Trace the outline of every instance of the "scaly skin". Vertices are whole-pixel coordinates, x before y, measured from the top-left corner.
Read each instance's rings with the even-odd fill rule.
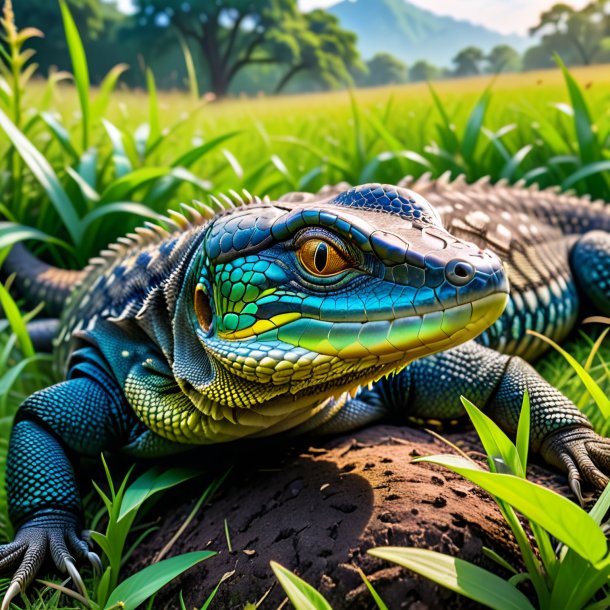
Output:
[[[18,412],[11,439],[7,477],[11,518],[18,529],[15,542],[0,548],[0,569],[17,570],[1,609],[33,579],[49,549],[56,565],[78,579],[73,557],[98,563],[81,538],[80,501],[69,456],[96,455],[101,451],[118,451],[137,456],[161,456],[192,446],[285,433],[346,431],[384,417],[457,418],[463,414],[458,398],[463,393],[483,407],[508,431],[514,433],[526,384],[532,400],[532,448],[566,471],[577,496],[581,478],[603,487],[610,462],[610,442],[597,436],[584,416],[514,353],[534,356],[541,346],[524,332],[531,327],[560,340],[574,324],[579,303],[575,280],[586,286],[591,283],[586,274],[597,273],[594,301],[607,313],[610,217],[603,208],[548,192],[422,180],[414,186],[435,204],[406,188],[376,185],[326,191],[318,195],[291,194],[274,203],[255,200],[214,214],[206,205],[166,220],[169,230],[150,225],[112,247],[80,274],[69,276],[14,254],[7,264],[21,272],[21,288],[56,305],[66,293],[67,278],[79,281],[63,313],[56,344],[57,361],[67,380],[29,397]],[[585,269],[570,273],[569,258],[588,261]],[[507,276],[501,260],[509,262],[513,284],[509,300]]]

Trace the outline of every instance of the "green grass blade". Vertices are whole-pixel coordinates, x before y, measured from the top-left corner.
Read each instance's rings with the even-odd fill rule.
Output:
[[[472,422],[483,445],[487,454],[492,461],[489,465],[493,467],[493,460],[500,458],[514,475],[524,477],[524,469],[519,458],[517,450],[515,446],[504,432],[486,415],[466,398],[462,396],[461,401]]]
[[[217,554],[210,551],[198,551],[177,556],[154,564],[129,577],[113,590],[105,606],[105,610],[115,607],[121,602],[123,610],[134,610],[141,604],[172,580],[195,565]]]
[[[428,87],[434,103],[442,119],[442,124],[439,129],[439,133],[443,142],[443,144],[448,151],[450,155],[454,155],[459,150],[459,144],[455,129],[445,109],[445,106],[436,91],[428,81]]]
[[[146,152],[148,152],[156,146],[161,136],[161,128],[159,108],[156,85],[154,75],[151,69],[147,68],[146,74],[148,91],[149,109],[149,128],[148,137],[146,145]]]
[[[588,107],[580,87],[563,62],[557,53],[554,58],[561,70],[568,90],[573,110],[573,116],[575,129],[582,161],[586,164],[596,161],[599,157],[599,147]]]
[[[12,330],[16,336],[23,354],[26,359],[34,357],[35,353],[32,343],[27,330],[26,324],[16,303],[4,285],[0,283],[0,303],[5,316],[9,323]]]
[[[84,152],[80,159],[78,167],[78,173],[92,189],[96,189],[97,179],[97,168],[98,150],[95,148],[91,148]]]
[[[511,564],[492,549],[484,546],[482,549],[484,555],[491,559],[496,563],[502,567],[509,572],[513,573],[515,575],[521,575]]]
[[[566,498],[550,490],[526,480],[511,475],[488,472],[472,466],[471,462],[459,456],[449,455],[415,458],[414,462],[430,462],[444,466],[468,479],[515,508],[519,512],[542,527],[553,536],[574,550],[578,554],[592,563],[599,562],[607,553],[607,543],[603,532],[588,513]]]
[[[512,181],[515,177],[516,172],[523,161],[529,154],[535,146],[528,144],[517,151],[505,164],[500,174],[500,178],[505,178]]]
[[[451,557],[438,552],[418,548],[382,547],[369,550],[369,554],[402,566],[462,595],[496,610],[535,610],[525,595],[508,582],[493,573],[461,559]]]
[[[82,118],[82,145],[83,151],[88,149],[89,145],[90,129],[90,82],[87,61],[82,41],[75,23],[65,0],[59,0],[68,48],[71,59],[74,74],[74,78],[80,103]]]
[[[180,44],[184,58],[187,71],[189,88],[192,99],[198,101],[200,96],[196,71],[193,60],[192,54],[188,45],[183,35],[180,33],[179,38]]]
[[[104,115],[111,100],[112,94],[120,78],[130,67],[126,64],[122,63],[114,66],[106,75],[100,84],[98,93],[91,107],[91,114],[94,121],[99,119]]]
[[[491,97],[491,92],[488,87],[477,102],[468,119],[462,141],[462,154],[466,161],[472,163],[476,148],[480,135],[483,122],[488,109]]]
[[[16,364],[8,369],[0,378],[0,407],[0,413],[4,413],[6,400],[11,389],[20,377],[26,368],[33,362],[41,360],[41,355],[35,354],[20,361]]]
[[[360,108],[353,90],[349,89],[349,93],[352,113],[353,126],[352,126],[354,142],[354,151],[359,167],[364,164],[366,157],[366,149],[364,139],[364,132],[362,124],[362,117]]]
[[[65,227],[75,244],[79,244],[81,236],[81,231],[79,219],[72,202],[63,188],[50,164],[45,158],[12,122],[4,112],[0,109],[0,126],[5,132],[28,167],[44,190],[54,206]]]
[[[159,214],[147,206],[139,203],[131,202],[115,202],[98,207],[91,211],[83,218],[82,223],[83,230],[88,229],[95,221],[105,217],[108,215],[117,213],[137,216],[155,221],[159,219]]]
[[[130,512],[139,508],[145,500],[158,492],[178,485],[186,481],[201,475],[201,470],[182,468],[171,468],[164,471],[159,467],[153,467],[144,473],[127,488],[124,494],[118,519],[119,521],[125,517]]]
[[[117,178],[121,178],[129,173],[133,170],[133,166],[126,149],[124,139],[125,134],[117,127],[109,121],[102,119],[102,122],[111,141],[113,150],[113,160],[115,168],[115,174]]]
[[[74,161],[78,160],[79,156],[70,139],[70,136],[67,130],[57,119],[51,112],[44,112],[40,114],[42,120],[47,126],[57,141]]]
[[[214,599],[221,585],[235,574],[235,570],[227,572],[223,575],[200,609],[201,610],[208,610]]]
[[[543,335],[528,329],[528,333],[544,341],[550,345],[564,357],[572,367],[591,395],[604,418],[610,418],[610,400],[599,386],[586,370],[568,353],[556,343]]]
[[[610,172],[610,160],[603,160],[590,163],[580,168],[569,176],[569,177],[562,182],[562,189],[566,190],[572,187],[582,180],[591,176],[598,174],[602,174],[605,172]]]
[[[610,483],[604,490],[597,500],[595,504],[589,513],[596,523],[600,524],[610,508]]]
[[[241,131],[231,131],[223,134],[187,151],[181,155],[172,163],[172,167],[183,167],[190,168],[194,163],[198,161],[208,153],[224,142],[235,137],[241,133]]]
[[[152,181],[167,175],[170,169],[165,167],[145,167],[134,171],[119,178],[106,187],[101,197],[101,203],[121,201],[128,200],[134,191]]]
[[[523,477],[526,473],[530,438],[530,422],[531,414],[529,394],[526,388],[523,398],[521,410],[518,423],[516,438],[516,448],[523,471]]]
[[[61,247],[72,252],[72,248],[65,242],[55,237],[34,228],[19,224],[10,222],[0,222],[0,250],[6,247],[27,240],[35,240],[53,244]]]
[[[97,202],[100,200],[100,196],[78,172],[71,167],[67,166],[66,169],[66,173],[71,177],[78,187],[85,200],[92,202]],[[84,218],[81,222],[81,228],[84,232]]]
[[[373,598],[379,610],[389,610],[388,606],[385,603],[381,598],[375,589],[370,581],[361,569],[357,568],[359,574],[366,586],[369,592]]]
[[[310,585],[287,569],[272,560],[270,564],[275,575],[286,594],[294,606],[296,610],[332,610],[332,608],[325,598]]]

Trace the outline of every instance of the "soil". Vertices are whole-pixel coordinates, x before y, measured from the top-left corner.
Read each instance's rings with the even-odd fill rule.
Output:
[[[483,554],[482,549],[488,546],[518,568],[521,561],[512,537],[494,501],[476,486],[439,466],[411,462],[415,456],[452,452],[451,448],[423,430],[382,425],[345,436],[281,446],[271,441],[215,453],[208,451],[199,458],[222,469],[225,464],[234,464],[231,474],[214,497],[196,516],[165,557],[207,548],[219,552],[166,587],[156,600],[155,608],[179,608],[178,595],[182,590],[188,610],[200,607],[225,573],[234,572],[220,587],[210,609],[241,610],[248,603],[262,602],[259,608],[275,610],[286,599],[269,566],[270,559],[278,562],[307,581],[326,597],[335,610],[377,608],[357,569],[362,569],[390,609],[424,610],[478,608],[482,607],[402,568],[368,555],[366,550],[380,546],[414,546],[438,551],[468,560],[506,577],[511,576]],[[186,492],[174,493],[159,506],[160,527],[137,551],[128,568],[132,573],[149,564],[187,518],[207,481],[195,480]],[[534,464],[528,471],[529,478],[567,494],[565,478]],[[476,459],[484,459],[472,430],[445,436]],[[225,518],[232,550],[228,548]]]

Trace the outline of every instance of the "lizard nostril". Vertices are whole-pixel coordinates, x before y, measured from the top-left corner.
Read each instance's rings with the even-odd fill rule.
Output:
[[[459,286],[466,284],[475,276],[475,270],[474,266],[467,262],[462,260],[457,259],[449,262],[446,268],[446,278],[452,283]]]

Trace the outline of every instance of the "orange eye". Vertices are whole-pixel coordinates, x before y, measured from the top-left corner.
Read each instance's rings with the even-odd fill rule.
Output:
[[[195,312],[199,323],[202,329],[206,332],[208,332],[212,324],[213,316],[209,299],[202,285],[200,283],[197,287],[195,292],[194,305]]]
[[[298,256],[301,263],[311,274],[322,277],[326,277],[335,275],[351,267],[350,263],[340,251],[335,246],[328,242],[320,239],[312,239],[305,242],[298,250]]]

